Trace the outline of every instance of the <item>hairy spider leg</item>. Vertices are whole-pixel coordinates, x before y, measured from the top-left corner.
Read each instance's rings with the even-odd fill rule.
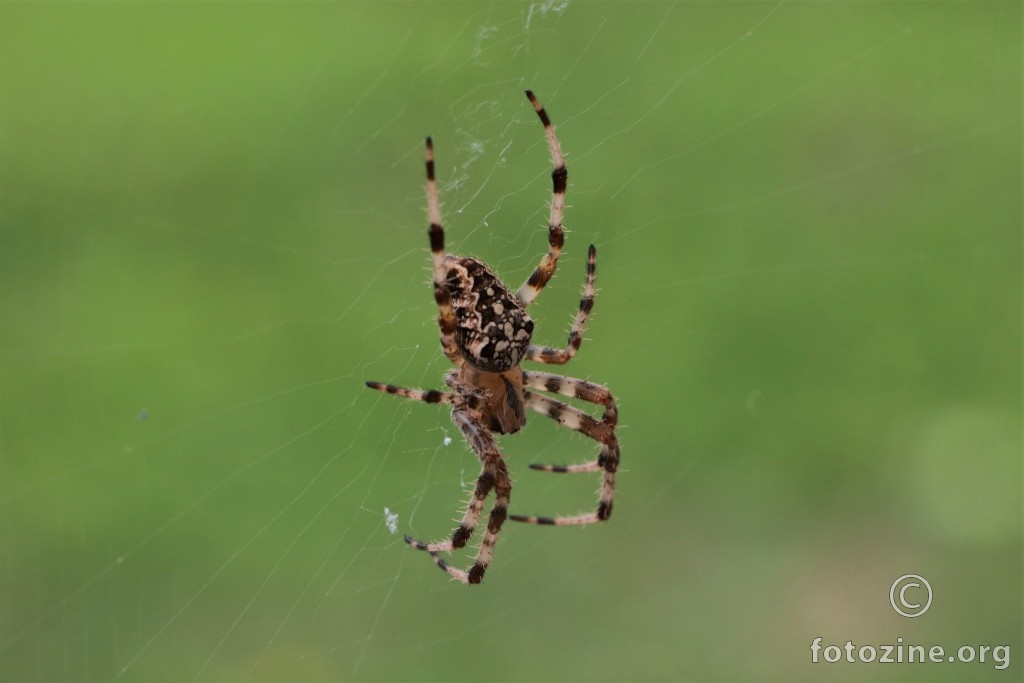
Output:
[[[511,490],[511,483],[506,466],[493,437],[477,416],[485,402],[477,395],[405,388],[383,383],[367,381],[366,386],[383,392],[426,403],[454,405],[452,418],[483,464],[474,491],[461,521],[447,541],[424,543],[406,535],[405,542],[412,547],[429,552],[440,568],[464,583],[479,583],[489,565],[501,526],[506,519]],[[490,513],[486,530],[473,566],[467,571],[459,570],[448,565],[438,554],[464,547],[475,530],[487,497],[493,489],[496,498]]]
[[[552,197],[549,216],[548,251],[541,259],[539,264],[526,281],[517,291],[517,296],[525,307],[534,300],[554,274],[564,242],[563,220],[568,176],[564,157],[550,120],[545,110],[531,91],[527,90],[526,95],[537,113],[544,127],[550,150],[553,165],[552,178]]]
[[[586,276],[581,300],[570,331],[566,348],[562,349],[531,344],[527,349],[525,360],[547,364],[562,365],[568,363],[579,349],[582,343],[584,326],[593,307],[596,294],[595,282],[596,278],[596,249],[593,245],[589,245]]]
[[[474,409],[479,409],[483,404],[482,399],[476,395],[445,392],[434,390],[425,390],[401,387],[389,384],[371,381],[364,382],[368,388],[426,403],[435,404],[439,403],[461,407],[465,406]]]
[[[528,407],[598,442],[602,446],[596,460],[576,465],[551,465],[531,464],[529,468],[541,471],[560,473],[602,472],[602,485],[596,512],[570,516],[546,517],[540,516],[510,515],[511,520],[535,524],[563,526],[597,523],[608,520],[612,513],[615,490],[615,479],[620,459],[620,451],[615,431],[618,413],[614,398],[605,387],[582,380],[545,373],[524,372],[524,386],[562,394],[604,406],[606,411],[600,420],[568,404],[540,394],[525,391],[525,402]]]
[[[582,400],[593,404],[602,406],[606,409],[601,421],[612,427],[617,426],[618,412],[616,401],[610,391],[603,385],[579,379],[542,371],[532,371],[523,370],[523,377],[524,387],[544,391]]]
[[[453,419],[481,461],[482,467],[474,492],[462,521],[448,541],[428,544],[406,536],[404,541],[412,547],[429,552],[437,566],[454,578],[464,583],[473,584],[480,583],[491,561],[500,530],[507,516],[512,486],[506,465],[490,432],[478,419],[467,411],[457,408],[452,413]],[[464,546],[473,532],[483,508],[486,497],[493,488],[495,499],[488,518],[487,526],[473,564],[468,570],[460,570],[449,565],[439,554]]]
[[[427,180],[426,190],[428,209],[429,231],[429,240],[431,249],[434,297],[438,308],[438,322],[440,333],[440,342],[446,356],[455,366],[461,366],[464,362],[459,352],[456,340],[456,317],[452,307],[450,294],[446,286],[447,272],[445,246],[445,238],[442,222],[436,180],[432,138],[426,137],[426,159],[425,163]]]

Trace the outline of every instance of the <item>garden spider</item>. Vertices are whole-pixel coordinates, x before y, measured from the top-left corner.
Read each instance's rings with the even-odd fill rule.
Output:
[[[487,265],[474,258],[446,255],[435,175],[432,141],[426,138],[427,197],[434,296],[438,309],[441,347],[455,368],[446,373],[445,382],[452,392],[404,388],[376,382],[365,382],[371,388],[415,400],[452,405],[452,419],[483,465],[463,518],[448,540],[427,544],[405,535],[406,544],[429,553],[438,567],[465,584],[480,583],[491,560],[500,530],[507,517],[520,522],[561,526],[597,523],[611,516],[620,451],[615,432],[618,411],[612,394],[602,385],[550,373],[524,370],[519,366],[523,360],[556,365],[568,364],[581,345],[583,328],[594,302],[596,249],[589,246],[584,293],[564,350],[530,344],[534,323],[525,310],[553,276],[565,237],[562,226],[567,178],[565,162],[548,115],[529,89],[526,93],[544,127],[554,167],[548,232],[549,248],[528,280],[513,294]],[[573,473],[601,471],[603,479],[597,511],[568,517],[507,515],[512,483],[493,434],[513,434],[526,423],[525,408],[530,408],[600,443],[599,457],[588,463],[565,466],[530,464],[531,469],[549,472]],[[473,565],[466,572],[452,567],[438,554],[464,547],[478,524],[486,498],[493,489],[495,500]],[[530,390],[541,390],[579,399],[605,407],[600,420],[568,404]]]

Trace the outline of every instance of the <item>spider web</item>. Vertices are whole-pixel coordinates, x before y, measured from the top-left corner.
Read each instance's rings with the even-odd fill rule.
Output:
[[[307,4],[5,6],[3,176],[2,478],[0,668],[8,680],[653,680],[823,680],[850,674],[808,663],[809,634],[874,643],[894,642],[885,591],[894,577],[913,570],[945,586],[985,585],[921,628],[918,643],[1021,643],[1020,544],[1020,7],[1010,2],[827,3],[551,2]],[[569,168],[566,250],[557,274],[532,308],[540,344],[563,345],[583,280],[587,243],[598,245],[598,295],[582,349],[564,373],[609,385],[621,402],[623,458],[615,518],[601,527],[553,529],[506,524],[484,586],[468,590],[449,581],[401,538],[443,539],[472,490],[479,467],[444,410],[365,391],[364,379],[438,389],[447,366],[438,346],[425,237],[422,137],[433,134],[449,251],[482,258],[516,288],[544,252],[550,165],[543,132],[521,91],[535,90],[557,127]],[[594,509],[598,477],[531,473],[525,464],[584,462],[596,445],[535,415],[521,434],[503,438],[518,513],[571,514]],[[992,667],[960,665],[959,680],[988,680]],[[863,666],[857,681],[883,675]],[[474,549],[451,560],[467,567]]]

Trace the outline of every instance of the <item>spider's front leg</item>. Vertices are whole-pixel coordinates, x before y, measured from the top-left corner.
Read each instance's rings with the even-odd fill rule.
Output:
[[[530,344],[527,350],[525,360],[548,364],[563,365],[569,362],[581,346],[584,328],[589,315],[592,310],[596,294],[596,248],[592,243],[588,250],[586,277],[583,289],[583,294],[569,334],[567,344],[564,349]]]
[[[531,91],[527,90],[526,95],[533,106],[544,128],[548,142],[553,166],[552,175],[552,194],[549,217],[549,248],[547,253],[543,255],[539,264],[529,277],[517,291],[517,298],[527,307],[540,293],[554,274],[564,243],[564,229],[562,224],[565,208],[565,199],[568,175],[564,157],[559,142],[547,113]]]
[[[426,140],[426,168],[427,184],[426,188],[428,209],[429,228],[428,233],[431,252],[434,296],[438,311],[438,321],[441,345],[447,358],[455,365],[461,366],[464,362],[459,352],[456,340],[456,320],[446,282],[448,269],[446,265],[445,240],[436,181],[434,156],[432,140],[429,136]]]
[[[472,496],[462,519],[449,540],[436,543],[424,543],[406,535],[405,542],[416,549],[427,551],[439,568],[461,582],[471,584],[480,583],[491,560],[501,527],[507,517],[511,490],[511,482],[506,465],[490,432],[473,412],[464,408],[455,407],[451,417],[482,462],[482,467]],[[472,567],[465,571],[452,567],[438,554],[464,547],[473,533],[481,515],[486,498],[493,489],[495,493],[495,500],[488,518],[487,526]]]

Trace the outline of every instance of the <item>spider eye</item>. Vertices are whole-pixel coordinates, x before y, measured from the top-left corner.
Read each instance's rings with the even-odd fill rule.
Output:
[[[524,324],[524,327],[528,334],[532,335],[534,328],[534,323],[532,319],[527,319]]]

